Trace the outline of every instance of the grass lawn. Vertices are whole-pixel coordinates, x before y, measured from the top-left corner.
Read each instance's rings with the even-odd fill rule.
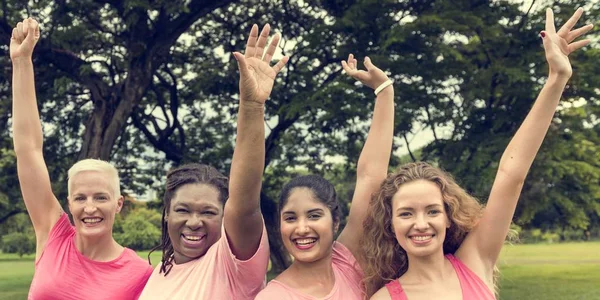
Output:
[[[590,242],[588,243],[546,244],[524,245],[508,245],[504,247],[499,264],[501,272],[500,293],[500,300],[526,299],[533,300],[550,299],[575,300],[600,299],[600,242]],[[0,300],[26,299],[33,272],[33,255],[25,256],[21,259],[17,255],[0,253]],[[152,256],[152,262],[155,266],[160,261],[160,253],[154,252]],[[139,252],[140,257],[147,258],[147,252]]]

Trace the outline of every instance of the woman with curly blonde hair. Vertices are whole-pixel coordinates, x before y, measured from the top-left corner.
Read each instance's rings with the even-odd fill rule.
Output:
[[[364,261],[365,283],[367,294],[372,299],[414,300],[419,299],[494,299],[495,282],[494,275],[495,265],[508,231],[525,178],[548,129],[564,88],[573,71],[567,56],[572,52],[588,44],[590,40],[572,41],[591,29],[591,25],[571,30],[584,11],[579,8],[558,32],[554,28],[553,12],[549,8],[546,12],[546,29],[540,33],[550,69],[547,81],[530,112],[506,149],[500,161],[499,168],[485,209],[477,200],[470,196],[445,172],[426,163],[415,163],[404,165],[386,179],[370,204],[363,235],[362,256]]]

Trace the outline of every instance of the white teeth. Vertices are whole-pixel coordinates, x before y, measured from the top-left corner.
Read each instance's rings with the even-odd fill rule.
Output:
[[[310,244],[316,242],[316,239],[312,238],[308,238],[306,239],[296,239],[296,243],[301,245],[305,245]]]
[[[103,219],[99,218],[85,218],[84,217],[83,222],[88,224],[93,223],[97,223],[101,221]]]
[[[184,238],[191,241],[198,241],[202,238],[199,236],[189,236],[183,235]]]
[[[432,238],[431,234],[430,236],[415,236],[411,237],[413,240],[420,241],[430,240]]]

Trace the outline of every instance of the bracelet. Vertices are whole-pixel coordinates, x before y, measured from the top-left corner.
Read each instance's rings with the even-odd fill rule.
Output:
[[[376,96],[384,89],[393,84],[393,82],[389,79],[383,83],[378,87],[376,88],[374,92]]]

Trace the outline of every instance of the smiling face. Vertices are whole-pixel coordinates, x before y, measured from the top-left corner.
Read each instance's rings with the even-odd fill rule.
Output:
[[[393,216],[392,223],[397,241],[409,256],[428,256],[439,252],[443,253],[443,245],[446,233],[446,229],[450,227],[450,222],[445,211],[443,199],[441,191],[438,185],[430,181],[424,180],[416,180],[401,185],[392,199],[392,212]]]
[[[123,197],[119,195],[115,196],[115,189],[112,185],[112,182],[107,175],[99,171],[82,171],[73,176],[70,180],[72,193],[68,198],[69,209],[73,217],[75,227],[78,234],[85,238],[98,239],[112,234],[112,228],[114,223],[115,215],[121,210],[123,203]]]
[[[280,221],[280,228],[282,240],[288,252],[299,262],[312,262],[320,260],[331,255],[334,232],[337,228],[338,224],[334,222],[329,208],[318,200],[309,188],[301,187],[293,189],[290,193],[287,201],[281,210]]]
[[[213,186],[206,184],[185,184],[177,189],[171,203],[170,208],[166,217],[168,233],[174,250],[174,258],[176,263],[180,264],[185,263],[198,258],[204,255],[212,245],[218,241],[221,235],[221,227],[223,216],[223,205],[219,199],[219,191]]]

